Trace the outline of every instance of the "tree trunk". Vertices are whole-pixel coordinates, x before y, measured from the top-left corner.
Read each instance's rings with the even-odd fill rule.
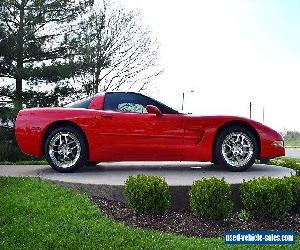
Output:
[[[96,28],[97,26],[96,33],[96,37],[97,41],[96,48],[96,66],[95,79],[93,91],[95,95],[98,91],[100,82],[99,82],[101,70],[101,64],[99,63],[101,60],[101,37],[102,25],[103,24],[98,24],[98,18],[97,15],[95,20],[96,22]],[[100,25],[100,27],[98,26]]]
[[[15,108],[20,109],[22,108],[22,90],[23,70],[23,64],[24,44],[24,17],[25,1],[23,0],[22,1],[20,5],[20,17],[19,28],[17,34],[17,38],[16,59],[17,63],[16,68],[16,73],[15,77],[16,81],[16,97]]]
[[[15,104],[15,108],[20,109],[22,109],[22,72],[21,74],[23,67],[23,63],[17,63],[17,67],[16,80],[16,93]]]

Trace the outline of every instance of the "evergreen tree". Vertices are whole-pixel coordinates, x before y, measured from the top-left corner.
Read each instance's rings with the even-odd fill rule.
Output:
[[[30,105],[33,99],[37,98],[38,105],[49,105],[53,99],[53,95],[57,97],[59,92],[66,93],[72,92],[72,87],[68,86],[63,80],[68,78],[73,74],[75,65],[69,62],[70,44],[66,40],[67,34],[72,31],[76,18],[87,10],[93,3],[91,0],[0,0],[0,77],[5,80],[8,84],[0,89],[0,95],[12,99],[15,103],[15,107],[21,108],[22,102]],[[50,86],[42,88],[41,83],[46,82],[62,82],[54,86],[56,87],[49,92]],[[26,83],[26,91],[24,91],[24,79]]]

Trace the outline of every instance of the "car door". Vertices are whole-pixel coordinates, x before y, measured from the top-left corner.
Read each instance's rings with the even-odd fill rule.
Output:
[[[145,161],[160,160],[180,160],[182,155],[183,134],[184,134],[182,119],[180,115],[172,114],[164,114],[161,116],[147,113],[146,106],[156,104],[152,99],[136,93],[107,93],[104,102],[104,110],[98,112],[96,119],[96,132],[98,144],[96,150],[99,160],[106,161],[141,160]]]
[[[182,115],[168,114],[164,114],[161,116],[155,116],[152,122],[151,141],[151,155],[153,160],[175,161],[179,161],[182,159],[183,141],[184,132]]]

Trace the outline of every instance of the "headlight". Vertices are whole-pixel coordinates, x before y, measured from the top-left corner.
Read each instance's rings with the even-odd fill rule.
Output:
[[[278,147],[284,147],[284,141],[274,141],[272,144],[273,146]]]

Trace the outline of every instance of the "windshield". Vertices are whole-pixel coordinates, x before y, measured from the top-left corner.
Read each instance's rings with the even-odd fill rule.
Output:
[[[181,114],[178,110],[172,107],[172,109],[170,106],[163,103],[151,97],[148,98],[150,99],[157,103],[155,106],[157,106],[161,111],[166,110],[165,112],[171,114]]]

